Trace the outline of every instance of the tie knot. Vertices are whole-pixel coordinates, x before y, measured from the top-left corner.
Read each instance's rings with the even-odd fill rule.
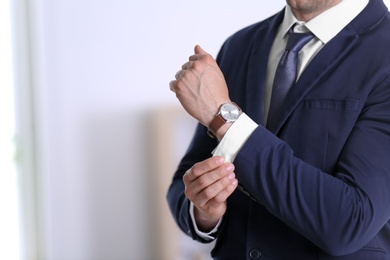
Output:
[[[297,52],[299,52],[303,47],[305,45],[314,37],[312,33],[296,33],[291,29],[289,33],[289,36],[288,41],[286,46],[286,50]]]

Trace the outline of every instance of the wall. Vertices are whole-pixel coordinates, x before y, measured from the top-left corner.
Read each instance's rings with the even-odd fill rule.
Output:
[[[154,222],[160,213],[155,209],[156,182],[162,175],[170,179],[172,172],[159,172],[154,137],[160,130],[153,127],[151,118],[159,111],[169,111],[172,107],[180,109],[174,94],[169,91],[168,83],[193,50],[194,44],[200,44],[214,56],[225,39],[236,30],[269,16],[281,9],[285,1],[249,0],[245,2],[214,0],[189,1],[67,0],[42,0],[31,2],[38,4],[34,7],[40,15],[36,16],[38,46],[32,56],[37,56],[34,71],[39,79],[34,94],[37,109],[36,113],[38,134],[40,182],[43,205],[45,259],[70,260],[161,259],[156,232],[163,223]]]
[[[185,147],[185,141],[177,143],[170,133],[169,123],[174,121],[164,119],[173,111],[180,114],[180,107],[173,93],[169,91],[168,83],[180,67],[192,53],[194,44],[198,44],[215,56],[223,41],[238,29],[267,17],[281,9],[285,1],[249,0],[245,2],[214,0],[187,1],[69,0],[37,0],[31,2],[31,8],[40,15],[35,16],[37,46],[32,46],[35,61],[33,71],[38,81],[34,94],[38,134],[38,147],[39,183],[41,190],[43,206],[42,214],[45,246],[44,259],[63,260],[84,260],[163,259],[162,255],[166,255],[156,234],[165,223],[161,222],[163,211],[167,209],[160,195],[168,189],[165,181],[171,177],[172,164],[160,168],[162,162],[167,154],[175,152],[175,156],[169,158],[177,162],[179,155]],[[167,133],[167,141],[172,140],[174,146],[165,151],[156,145],[156,135],[159,141],[165,137],[160,133]],[[176,242],[176,230],[172,230],[172,240]],[[159,129],[153,123],[157,114]]]

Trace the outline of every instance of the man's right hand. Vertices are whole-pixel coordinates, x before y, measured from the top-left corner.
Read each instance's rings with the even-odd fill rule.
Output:
[[[187,171],[183,177],[183,179],[185,186],[185,194],[194,205],[195,220],[200,231],[207,232],[213,229],[224,214],[225,214],[227,206],[226,199],[232,194],[236,188],[238,183],[234,173],[234,165],[231,163],[225,163],[223,157],[216,156],[195,164],[192,168]]]
[[[169,84],[171,91],[173,91],[185,110],[207,128],[217,113],[220,106],[225,103],[230,102],[227,85],[224,76],[215,59],[198,45],[194,49],[194,54],[190,56],[188,60],[175,75],[175,80],[172,80]]]

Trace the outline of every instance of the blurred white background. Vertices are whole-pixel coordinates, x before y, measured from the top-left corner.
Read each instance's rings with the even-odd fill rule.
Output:
[[[263,19],[282,9],[285,0],[211,1],[191,1],[67,0],[14,0],[12,6],[14,28],[14,48],[16,56],[16,98],[19,108],[19,133],[28,140],[22,146],[33,169],[26,185],[32,190],[33,201],[28,201],[22,196],[23,214],[36,220],[24,225],[29,229],[27,243],[35,238],[34,244],[27,244],[26,259],[81,260],[163,259],[158,231],[164,218],[158,208],[167,208],[167,204],[157,206],[165,197],[156,200],[156,188],[161,178],[170,179],[173,173],[159,166],[164,155],[160,153],[182,152],[189,140],[185,140],[176,147],[163,151],[155,145],[156,136],[161,139],[162,130],[153,124],[156,115],[163,116],[173,109],[180,108],[174,94],[170,92],[168,84],[176,72],[192,53],[195,44],[199,44],[207,51],[215,56],[224,40],[240,28]],[[160,189],[165,193],[168,187],[162,183]],[[29,122],[25,129],[22,122]]]

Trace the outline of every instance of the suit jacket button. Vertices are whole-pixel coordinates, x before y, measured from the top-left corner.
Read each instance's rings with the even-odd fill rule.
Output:
[[[259,259],[262,255],[262,254],[259,250],[255,249],[252,249],[249,254],[250,258],[253,259]]]

